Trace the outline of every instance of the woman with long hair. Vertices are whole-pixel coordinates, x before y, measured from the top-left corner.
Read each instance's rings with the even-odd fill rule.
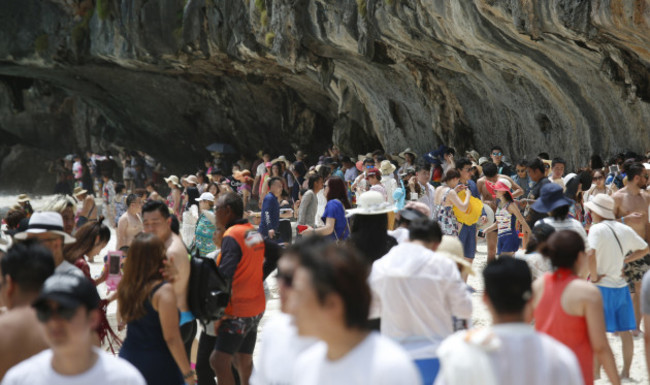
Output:
[[[345,210],[351,208],[347,194],[347,189],[344,181],[338,177],[330,177],[324,185],[324,190],[327,201],[323,215],[321,219],[326,224],[322,227],[318,228],[311,228],[311,231],[307,230],[307,234],[312,233],[329,237],[335,240],[344,240],[348,238],[350,234],[349,225],[346,216]]]
[[[434,217],[438,222],[444,235],[458,236],[458,222],[453,211],[454,206],[464,212],[469,207],[470,193],[466,193],[464,201],[460,199],[457,193],[465,189],[465,185],[460,184],[460,173],[453,168],[447,171],[447,172],[442,180],[442,184],[435,190],[434,201],[437,208]]]
[[[182,199],[181,184],[180,184],[177,176],[173,175],[169,177],[164,179],[170,189],[169,194],[166,199],[166,203],[167,205],[177,217],[180,216],[182,203]]]
[[[555,271],[545,274],[534,282],[532,303],[534,311],[535,327],[538,331],[548,334],[571,349],[575,353],[581,368],[585,384],[594,384],[594,356],[602,364],[608,377],[613,384],[621,384],[615,361],[607,339],[602,297],[598,288],[588,281],[578,278],[586,269],[588,257],[585,252],[585,245],[580,235],[570,230],[563,230],[552,234],[541,252],[550,259]]]
[[[165,258],[165,247],[163,242],[153,234],[141,233],[133,240],[124,265],[124,272],[117,291],[118,311],[124,321],[128,323],[126,338],[118,356],[130,362],[142,373],[148,384],[195,384],[194,374],[185,351],[179,328],[179,315],[172,285],[164,281],[160,272]]]
[[[75,234],[76,241],[71,244],[65,245],[63,252],[65,260],[81,269],[85,276],[97,285],[105,281],[108,269],[104,269],[101,276],[96,280],[91,277],[89,265],[85,258],[93,260],[107,245],[110,240],[111,236],[110,230],[107,226],[103,224],[104,217],[100,217],[98,221],[87,223],[79,228]]]

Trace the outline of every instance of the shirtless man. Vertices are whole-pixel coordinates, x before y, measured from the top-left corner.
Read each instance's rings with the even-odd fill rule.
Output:
[[[524,190],[518,185],[507,175],[498,174],[497,166],[491,162],[487,162],[483,164],[483,170],[484,176],[477,181],[477,186],[484,204],[490,206],[495,213],[496,211],[497,203],[495,198],[488,190],[486,186],[486,180],[495,183],[500,179],[508,180],[512,186],[512,194],[513,198],[516,198],[524,193]],[[487,253],[488,263],[496,258],[498,236],[496,231],[492,231],[487,233],[486,232],[487,247],[488,251]]]
[[[648,180],[648,170],[640,163],[633,163],[625,166],[628,180],[627,185],[612,195],[615,202],[615,217],[621,222],[631,227],[640,236],[647,242],[650,240],[650,229],[648,217],[648,211],[650,203],[650,195],[645,190]],[[650,254],[643,258],[629,263],[624,270],[625,276],[630,286],[634,308],[637,326],[637,331],[633,334],[638,334],[641,321],[640,303],[641,283],[644,273],[650,269]]]
[[[171,218],[168,207],[162,202],[158,201],[150,201],[145,204],[142,209],[144,232],[156,234],[165,243],[167,259],[172,261],[177,272],[173,284],[178,308],[181,313],[180,318],[180,328],[188,357],[197,329],[196,323],[193,315],[189,310],[189,306],[187,301],[190,270],[190,263],[187,249],[179,235],[172,232],[171,227]]]
[[[164,201],[164,200],[155,189],[155,184],[152,182],[148,182],[145,187],[148,194],[148,198],[147,199],[148,201],[152,200],[159,201]]]
[[[142,220],[140,216],[141,206],[142,208],[141,198],[134,194],[129,194],[126,198],[127,210],[121,217],[118,222],[117,235],[117,250],[122,249],[124,246],[128,248],[137,234],[143,231],[143,227]]]
[[[97,221],[98,215],[98,210],[93,196],[88,195],[87,191],[80,188],[75,188],[74,196],[78,201],[82,208],[77,212],[77,218],[76,227],[78,228],[88,222],[92,222]]]
[[[8,370],[16,364],[48,348],[43,329],[39,324],[35,311],[30,304],[36,299],[45,280],[54,273],[54,259],[49,251],[34,240],[29,240],[15,245],[4,255],[0,259],[0,303],[9,309],[0,316],[0,381]]]

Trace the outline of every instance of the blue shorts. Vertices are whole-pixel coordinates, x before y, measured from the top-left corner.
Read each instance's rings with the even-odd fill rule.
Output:
[[[604,312],[607,332],[619,332],[632,330],[636,330],[636,324],[634,310],[629,289],[628,287],[616,288],[611,288],[598,286],[602,296],[604,308]]]
[[[475,258],[476,248],[477,225],[467,226],[469,225],[463,225],[459,234],[459,239],[463,246],[464,255],[466,258],[473,259]]]
[[[423,385],[430,385],[434,383],[440,368],[440,362],[438,358],[433,358],[431,359],[419,359],[414,361],[421,375],[423,381]]]
[[[520,240],[518,236],[518,232],[514,231],[516,232],[512,232],[504,234],[499,234],[498,236],[497,251],[497,255],[500,255],[502,253],[512,253],[518,251],[520,244]]]

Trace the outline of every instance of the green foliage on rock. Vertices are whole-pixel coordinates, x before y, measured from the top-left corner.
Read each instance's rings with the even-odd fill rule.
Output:
[[[109,17],[111,16],[110,0],[96,0],[96,7],[98,18],[101,20],[105,20]]]
[[[367,5],[366,0],[356,0],[359,14],[364,18],[367,16]]]
[[[260,21],[261,25],[265,28],[267,27],[269,22],[268,13],[265,9],[263,12],[262,10],[260,17]]]
[[[268,32],[265,36],[265,44],[267,47],[271,47],[274,41],[276,35],[272,32]]]
[[[34,44],[35,52],[40,53],[44,52],[45,50],[46,52],[49,47],[49,38],[47,34],[42,34],[35,39]]]

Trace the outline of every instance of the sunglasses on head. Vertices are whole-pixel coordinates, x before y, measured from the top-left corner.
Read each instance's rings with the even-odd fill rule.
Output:
[[[291,287],[292,285],[293,278],[293,274],[291,274],[284,272],[278,270],[278,272],[276,276],[277,279],[283,281],[287,286]]]
[[[501,156],[503,155],[502,152],[493,152],[492,155],[495,156]]]
[[[54,309],[44,303],[35,307],[37,317],[39,321],[44,323],[49,321],[55,314],[67,321],[70,321],[74,316],[77,310],[77,307],[70,307],[64,306],[60,304]]]

